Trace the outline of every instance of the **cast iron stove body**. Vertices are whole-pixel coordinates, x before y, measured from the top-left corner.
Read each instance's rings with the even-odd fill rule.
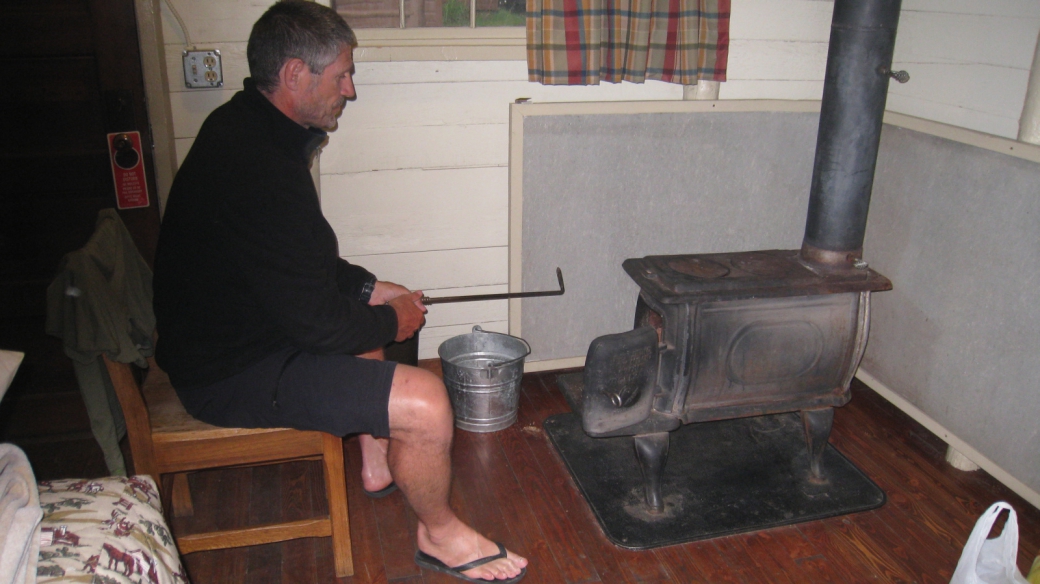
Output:
[[[867,267],[851,272],[825,274],[800,261],[797,251],[774,250],[703,255],[657,256],[626,260],[622,266],[641,288],[636,317],[637,327],[650,325],[658,329],[663,348],[659,354],[659,372],[654,410],[678,416],[685,423],[844,405],[849,399],[848,386],[865,349],[869,319],[869,292],[892,289],[890,281]]]
[[[597,338],[590,347],[586,365],[582,410],[584,430],[593,437],[633,436],[646,483],[647,503],[652,510],[663,506],[658,480],[667,456],[668,433],[687,423],[800,411],[805,425],[812,477],[825,481],[820,459],[829,436],[834,407],[840,407],[850,400],[849,384],[865,350],[869,321],[870,292],[892,289],[888,279],[863,265],[852,270],[828,270],[802,261],[798,250],[772,250],[715,254],[659,256],[625,260],[623,268],[640,287],[633,331]]]
[[[592,437],[634,436],[650,511],[661,511],[660,477],[668,454],[668,433],[687,423],[800,411],[805,428],[810,462],[810,480],[826,481],[820,462],[831,428],[833,409],[850,401],[849,384],[863,354],[868,333],[870,292],[892,289],[891,282],[862,262],[862,248],[889,79],[908,81],[908,74],[890,70],[901,0],[835,0],[835,4],[805,234],[801,249],[648,257],[624,260],[623,267],[640,288],[633,331],[594,339],[586,359],[581,407],[583,428]]]

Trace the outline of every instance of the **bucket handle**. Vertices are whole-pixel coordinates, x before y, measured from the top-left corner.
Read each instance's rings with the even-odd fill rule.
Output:
[[[472,331],[474,333],[478,332],[486,334],[492,334],[506,336],[516,339],[523,343],[526,348],[526,352],[522,355],[511,360],[496,364],[489,363],[486,370],[487,377],[490,379],[494,374],[494,369],[501,369],[521,361],[527,357],[532,351],[531,347],[527,341],[523,338],[492,331],[484,331],[480,325],[474,325]]]

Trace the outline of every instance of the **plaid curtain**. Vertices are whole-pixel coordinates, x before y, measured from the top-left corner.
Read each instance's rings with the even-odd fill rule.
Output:
[[[549,85],[595,85],[602,80],[615,83],[623,80],[638,83],[651,79],[693,86],[700,79],[725,82],[728,53],[730,0],[527,0],[527,47],[529,80]]]

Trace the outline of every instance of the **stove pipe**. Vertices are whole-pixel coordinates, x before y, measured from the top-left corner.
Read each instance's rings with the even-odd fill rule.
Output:
[[[904,83],[908,76],[903,72],[890,72],[901,0],[835,0],[806,228],[801,251],[803,261],[838,268],[851,267],[861,254],[890,76]]]

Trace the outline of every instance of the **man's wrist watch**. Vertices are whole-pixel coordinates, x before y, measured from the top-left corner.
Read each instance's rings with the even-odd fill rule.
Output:
[[[368,303],[371,299],[377,279],[375,276],[371,276],[362,286],[361,292],[359,300],[363,303]]]

